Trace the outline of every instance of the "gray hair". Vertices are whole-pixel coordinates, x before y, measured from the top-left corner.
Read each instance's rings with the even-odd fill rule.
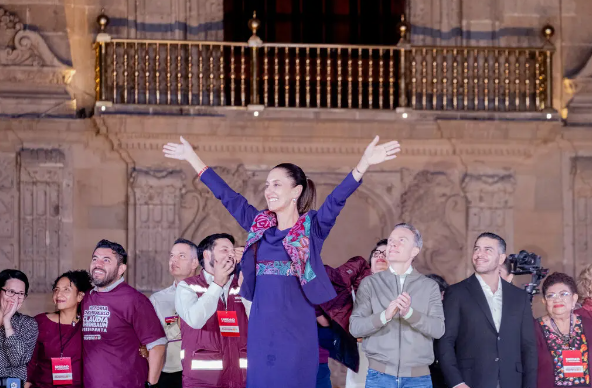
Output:
[[[393,229],[393,230],[399,228],[404,228],[410,231],[414,234],[414,242],[416,247],[421,250],[423,245],[423,240],[421,234],[417,228],[416,228],[412,225],[408,223],[398,223]]]

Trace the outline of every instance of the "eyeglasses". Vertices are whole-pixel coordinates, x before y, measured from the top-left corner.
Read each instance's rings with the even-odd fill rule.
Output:
[[[386,250],[380,251],[382,250],[375,250],[372,255],[372,257],[378,257],[383,256],[381,257],[386,257]]]
[[[553,300],[560,299],[564,300],[567,299],[573,295],[571,292],[564,291],[557,294],[555,293],[550,293],[545,295],[545,299],[548,300]]]
[[[16,295],[19,299],[25,299],[27,296],[27,294],[23,292],[17,292],[11,289],[7,289],[1,288],[1,290],[5,292],[8,297],[12,297]]]

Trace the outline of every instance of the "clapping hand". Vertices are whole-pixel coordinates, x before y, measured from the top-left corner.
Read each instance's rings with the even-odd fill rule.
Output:
[[[407,315],[411,306],[411,299],[410,295],[406,292],[401,293],[394,302],[397,307],[399,308],[399,312],[401,316],[403,316]]]

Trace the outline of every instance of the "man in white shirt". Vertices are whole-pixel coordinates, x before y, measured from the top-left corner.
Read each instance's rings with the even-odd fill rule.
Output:
[[[246,382],[246,354],[249,302],[242,299],[239,294],[240,288],[235,259],[234,239],[230,234],[220,233],[206,237],[198,246],[198,260],[203,269],[199,275],[188,278],[178,284],[175,297],[175,306],[181,320],[182,347],[181,356],[183,368],[183,388],[206,387],[215,388],[244,387]]]
[[[530,300],[527,293],[501,279],[499,268],[506,258],[506,244],[503,238],[495,234],[487,232],[481,234],[475,241],[472,258],[475,274],[447,289],[444,299],[444,308],[446,319],[446,332],[437,345],[438,360],[448,386],[458,388],[535,388],[537,384],[537,351]]]
[[[181,333],[179,323],[179,318],[175,308],[175,294],[178,283],[187,278],[195,276],[196,271],[199,266],[197,246],[192,242],[188,240],[180,238],[175,241],[171,249],[169,257],[169,273],[173,276],[174,280],[173,284],[169,287],[161,291],[154,293],[150,298],[159,319],[165,331],[168,341],[165,362],[158,384],[159,388],[182,388],[182,368],[180,356],[181,352]]]

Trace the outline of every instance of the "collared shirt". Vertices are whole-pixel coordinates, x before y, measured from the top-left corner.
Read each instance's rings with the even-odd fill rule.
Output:
[[[413,266],[409,266],[409,267],[403,274],[399,275],[398,274],[399,278],[400,287],[399,292],[401,293],[403,289],[403,288],[407,275],[411,274],[413,270]],[[387,321],[386,314],[386,310],[384,310],[381,314],[380,316],[381,322],[385,325],[392,320],[392,318],[388,320]],[[407,319],[412,316],[413,311],[412,307],[410,307],[408,312],[404,317],[403,315],[403,319]],[[390,266],[389,265],[389,269],[392,274],[397,275],[397,274],[394,269]]]
[[[498,285],[497,289],[495,293],[493,293],[489,285],[487,285],[480,275],[476,273],[476,277],[480,284],[482,288],[491,312],[496,329],[499,332],[502,316],[502,286],[501,277],[498,278]]]
[[[150,300],[154,307],[157,315],[165,331],[168,343],[166,353],[165,363],[162,371],[166,373],[173,373],[182,371],[182,367],[180,355],[181,349],[181,333],[178,320],[178,316],[175,309],[175,295],[177,287],[175,282],[169,287],[151,295]]]
[[[197,295],[193,288],[184,281],[179,282],[175,295],[175,307],[179,317],[185,321],[188,325],[194,329],[201,329],[212,316],[216,313],[219,299],[226,303],[227,298],[234,275],[231,275],[227,283],[222,288],[214,282],[214,276],[204,270],[205,279],[209,286],[206,292],[199,297]],[[241,298],[248,317],[250,313],[251,302]]]
[[[407,275],[411,274],[413,270],[413,268],[414,267],[410,266],[409,267],[403,274],[399,275],[400,283],[400,290],[398,291],[402,292],[402,291]],[[389,265],[389,269],[392,274],[397,275],[397,274],[394,269],[390,266]]]
[[[100,289],[96,286],[90,291],[92,292],[109,292],[116,288],[118,285],[124,282],[124,280],[123,276],[116,281],[110,285],[102,289]]]

